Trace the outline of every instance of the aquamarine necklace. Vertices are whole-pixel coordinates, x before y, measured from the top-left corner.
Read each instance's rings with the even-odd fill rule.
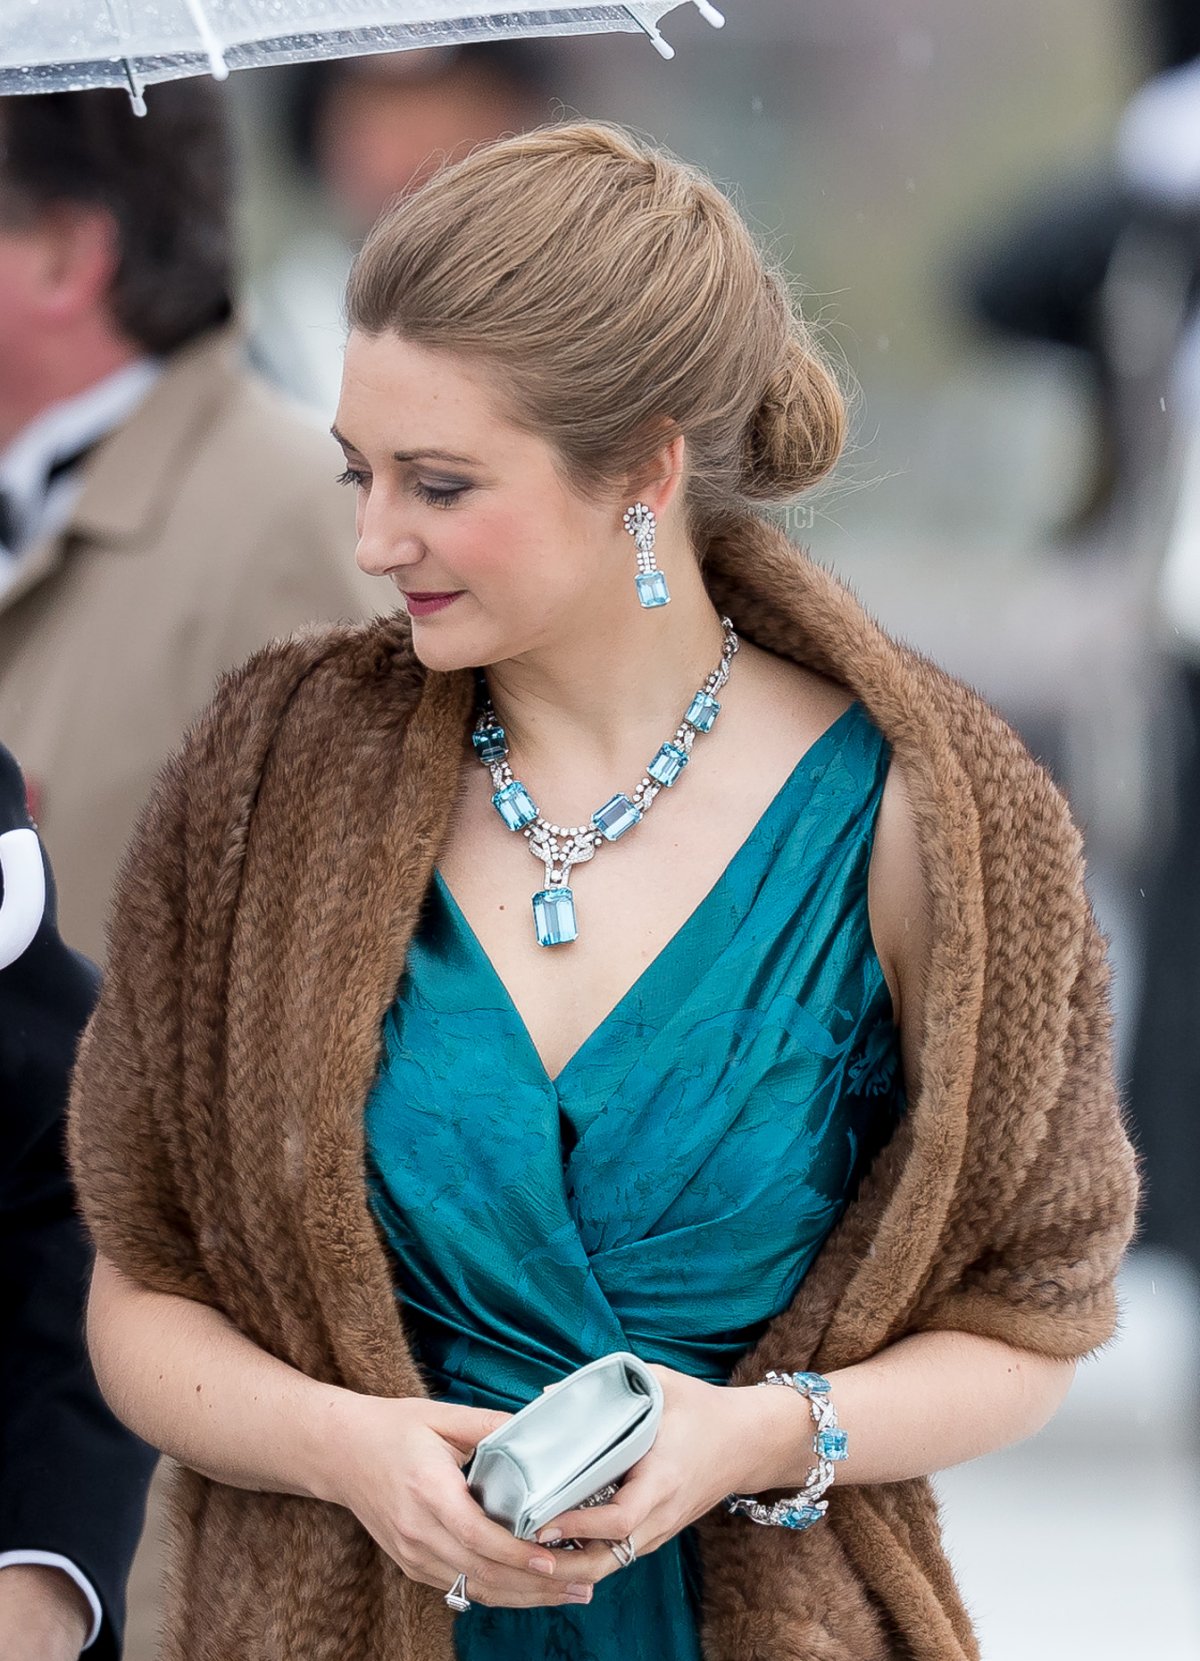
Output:
[[[544,862],[547,886],[531,896],[538,945],[557,945],[577,938],[578,928],[573,891],[566,879],[572,866],[590,860],[604,841],[614,842],[641,820],[662,787],[671,787],[687,763],[697,733],[711,730],[721,706],[715,695],[727,679],[738,638],[728,617],[721,618],[724,635],[720,662],[693,697],[671,739],[662,744],[647,766],[646,773],[632,793],[617,793],[591,814],[589,824],[566,827],[551,823],[539,813],[524,783],[515,778],[509,765],[506,732],[498,721],[483,669],[476,670],[479,711],[471,739],[478,758],[490,773],[495,789],[491,801],[509,830],[522,832],[532,853]]]

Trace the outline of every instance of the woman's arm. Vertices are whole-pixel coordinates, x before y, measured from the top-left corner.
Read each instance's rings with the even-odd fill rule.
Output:
[[[925,1476],[1023,1440],[1043,1427],[1061,1404],[1073,1379],[1075,1363],[1036,1355],[990,1338],[955,1331],[933,1331],[905,1336],[866,1361],[828,1374],[839,1426],[848,1432],[848,1458],[835,1466],[835,1485],[884,1483]],[[811,1408],[795,1390],[748,1385],[744,1404],[751,1422],[747,1479],[743,1492],[802,1488],[813,1465]]]
[[[1073,1363],[1049,1360],[987,1338],[950,1330],[907,1335],[865,1362],[828,1373],[832,1398],[848,1437],[850,1457],[836,1466],[835,1486],[894,1482],[930,1474],[1027,1437],[1048,1420],[1069,1385]],[[653,1363],[664,1392],[664,1411],[655,1445],[632,1470],[612,1503],[564,1513],[538,1533],[540,1542],[564,1535],[589,1540],[586,1550],[575,1555],[572,1572],[583,1580],[599,1580],[613,1571],[613,1556],[598,1542],[634,1536],[639,1553],[650,1552],[733,1493],[762,1495],[778,1488],[792,1494],[803,1487],[814,1464],[812,1445],[814,1426],[809,1403],[790,1387],[716,1385]]]
[[[468,1491],[462,1468],[478,1440],[512,1416],[505,1412],[443,1402],[425,1397],[378,1397],[320,1383],[259,1347],[217,1310],[195,1299],[144,1288],[98,1252],[88,1307],[88,1341],[98,1382],[113,1411],[147,1441],[213,1481],[243,1489],[284,1493],[341,1505],[351,1511],[407,1575],[445,1591],[461,1569],[471,1577],[473,1600],[516,1607],[555,1605],[590,1595],[587,1586],[573,1592],[569,1565],[558,1565],[553,1554],[538,1550],[487,1517]]]
[[[318,1383],[257,1346],[216,1309],[187,1297],[143,1288],[98,1251],[87,1310],[88,1346],[101,1391],[117,1416],[148,1443],[203,1474],[233,1487],[329,1498],[331,1427],[349,1391]]]
[[[849,1457],[835,1468],[837,1483],[879,1483],[926,1475],[1031,1436],[1047,1422],[1066,1395],[1076,1363],[1043,1357],[990,1338],[954,1331],[932,1331],[907,1336],[865,1362],[828,1374],[840,1426],[848,1431]],[[906,779],[901,765],[893,758],[881,800],[869,876],[868,899],[872,933],[896,1011],[908,1095],[914,1097],[920,1086],[919,1062],[932,936],[929,899]],[[811,1409],[794,1391],[748,1387],[760,1434],[752,1436],[762,1473],[754,1492],[773,1487],[800,1488],[811,1468]]]

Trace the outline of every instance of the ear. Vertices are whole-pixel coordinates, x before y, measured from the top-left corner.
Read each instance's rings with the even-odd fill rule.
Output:
[[[628,476],[624,500],[628,503],[638,500],[644,501],[660,521],[684,481],[687,456],[685,437],[674,423],[662,417],[656,427],[658,446],[642,465]]]
[[[36,274],[39,308],[45,320],[67,326],[104,307],[120,262],[119,233],[114,215],[106,208],[83,203],[61,202],[48,205],[40,215],[37,233],[39,256]]]

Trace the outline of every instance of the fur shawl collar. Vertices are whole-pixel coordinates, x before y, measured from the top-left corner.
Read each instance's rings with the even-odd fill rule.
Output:
[[[100,1249],[145,1285],[212,1302],[258,1343],[317,1378],[371,1394],[422,1393],[364,1191],[361,1110],[376,1067],[380,1029],[449,819],[473,704],[471,671],[428,672],[413,653],[407,620],[401,615],[276,641],[230,676],[163,772],[129,851],[115,895],[107,983],[79,1053],[68,1138],[83,1213]],[[923,1044],[923,1088],[797,1293],[738,1366],[733,1383],[751,1382],[767,1367],[833,1369],[867,1357],[904,1333],[940,1326],[982,1333],[1058,1357],[1080,1356],[1109,1339],[1115,1327],[1114,1273],[1134,1226],[1137,1174],[1112,1077],[1104,945],[1085,898],[1080,840],[1061,796],[1007,726],[971,691],[883,633],[847,590],[762,521],[739,518],[716,532],[706,553],[705,580],[715,603],[751,641],[836,677],[860,697],[906,766],[926,857],[936,936]],[[173,1474],[166,1661],[452,1661],[451,1615],[438,1590],[408,1581],[346,1510],[296,1497],[230,1488],[183,1468]],[[707,1661],[966,1661],[979,1651],[941,1546],[933,1490],[925,1480],[833,1491],[826,1524],[797,1535],[712,1512],[699,1523],[707,1584],[702,1640]]]

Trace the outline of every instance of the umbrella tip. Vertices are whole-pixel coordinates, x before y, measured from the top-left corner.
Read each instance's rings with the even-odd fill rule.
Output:
[[[706,21],[715,28],[722,28],[725,23],[725,16],[706,0],[692,0],[696,7]]]
[[[122,60],[125,75],[126,89],[129,96],[133,114],[138,117],[144,117],[147,113],[146,103],[143,95],[144,83],[135,69],[132,61],[127,57]]]

